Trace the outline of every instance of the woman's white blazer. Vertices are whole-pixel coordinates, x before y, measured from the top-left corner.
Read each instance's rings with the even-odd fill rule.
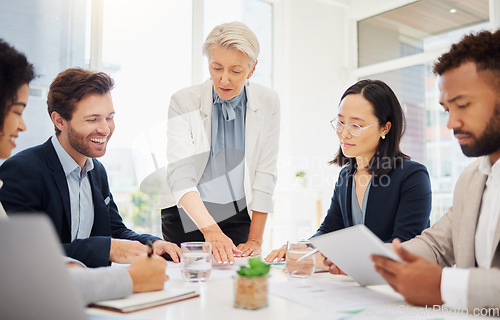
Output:
[[[167,131],[167,182],[160,201],[160,206],[164,208],[176,205],[184,194],[191,191],[197,191],[196,187],[207,165],[210,153],[211,137],[211,125],[213,101],[212,92],[213,83],[208,79],[205,83],[180,90],[172,96],[168,112]],[[278,94],[273,90],[255,83],[250,82],[246,84],[247,104],[245,131],[245,167],[244,188],[249,213],[256,211],[270,213],[273,209],[272,197],[277,177],[277,161],[280,125],[280,108]]]

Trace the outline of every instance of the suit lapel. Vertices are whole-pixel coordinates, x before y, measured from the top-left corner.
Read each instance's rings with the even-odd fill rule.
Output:
[[[213,91],[213,84],[211,80],[209,80],[202,84],[201,93],[201,102],[200,111],[204,128],[206,133],[206,136],[210,144],[211,138],[211,127],[213,100],[212,89]]]
[[[51,172],[53,178],[56,186],[60,194],[63,204],[64,215],[65,215],[71,229],[71,213],[70,206],[69,191],[65,174],[59,159],[51,141],[50,137],[49,140],[43,144],[43,148],[47,161],[47,166]]]
[[[496,260],[500,260],[500,255],[495,255],[495,251],[496,253],[498,249],[499,251],[500,233],[500,218],[497,222],[497,224],[494,236],[494,240],[492,250],[492,258],[493,256],[492,262],[492,266],[498,266],[500,265],[500,261],[494,261]]]
[[[465,261],[464,262],[466,266],[476,266],[475,249],[475,237],[481,205],[482,197],[487,177],[483,174],[476,170],[466,188],[466,191],[462,200],[463,212],[460,231],[458,251],[471,254],[464,257]]]
[[[111,234],[110,221],[107,206],[104,201],[105,201],[105,197],[109,197],[110,196],[102,193],[101,184],[101,180],[99,175],[97,171],[97,166],[94,160],[94,169],[88,172],[90,187],[91,185],[92,196],[94,211],[94,221],[91,233],[91,236],[109,235]]]
[[[260,107],[259,98],[250,87],[250,85],[246,85],[247,102],[247,106],[245,124],[245,159],[248,161],[254,153],[255,148],[260,134],[262,130],[262,125],[264,122],[261,116],[258,111]],[[248,167],[252,166],[249,162]]]
[[[500,264],[500,255],[495,255],[495,251],[496,253],[499,249],[500,233],[500,220],[499,218],[497,225],[494,237],[494,242],[492,256],[493,257],[491,266],[499,266]]]
[[[347,210],[346,211],[344,218],[344,223],[346,227],[348,227],[353,226],[352,207],[352,189],[354,181],[354,177],[355,171],[349,167],[348,171],[347,180],[347,189],[345,202]]]

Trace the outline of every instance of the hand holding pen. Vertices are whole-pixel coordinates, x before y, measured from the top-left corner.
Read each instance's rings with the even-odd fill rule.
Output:
[[[318,252],[320,251],[316,248],[311,251],[305,254],[298,259],[297,260],[296,262],[300,262],[312,256]]]
[[[132,292],[144,292],[160,290],[164,288],[164,282],[168,280],[166,273],[167,262],[161,257],[157,255],[153,255],[153,241],[147,240],[146,244],[148,248],[148,253],[146,258],[144,255],[134,258],[128,269],[129,274],[132,280],[133,285]]]

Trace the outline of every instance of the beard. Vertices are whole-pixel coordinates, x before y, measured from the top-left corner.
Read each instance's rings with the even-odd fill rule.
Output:
[[[491,154],[495,152],[500,150],[500,102],[497,102],[495,106],[494,114],[487,125],[485,130],[480,137],[475,137],[472,133],[460,130],[454,130],[454,134],[465,134],[469,135],[473,139],[474,143],[467,145],[461,145],[462,152],[469,157],[477,157]]]
[[[97,158],[103,156],[106,152],[106,148],[107,142],[111,136],[112,132],[108,135],[107,140],[103,145],[103,150],[95,150],[90,146],[94,143],[90,141],[90,136],[84,136],[76,131],[70,125],[68,132],[68,140],[72,148],[81,154],[89,158]]]

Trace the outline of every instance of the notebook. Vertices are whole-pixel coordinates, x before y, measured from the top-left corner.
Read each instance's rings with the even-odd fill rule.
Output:
[[[0,308],[1,318],[14,320],[39,319],[55,320],[60,319],[73,319],[80,320],[87,319],[84,309],[84,304],[74,286],[63,260],[63,250],[58,240],[50,220],[43,214],[36,214],[32,215],[15,215],[7,219],[0,219],[0,277],[1,281],[0,300]]]
[[[364,225],[356,225],[351,227],[332,232],[319,236],[310,239],[314,246],[325,256],[334,263],[354,280],[363,286],[371,285],[386,284],[386,282],[380,274],[374,270],[373,263],[370,258],[370,255],[379,255],[387,257],[397,261],[401,261],[399,257],[390,249],[384,246],[383,242]]]
[[[194,290],[189,290],[177,288],[168,288],[158,291],[140,293],[136,293],[126,298],[102,301],[96,303],[91,305],[93,307],[100,308],[125,313],[141,310],[157,306],[193,298],[199,296],[199,293]]]

